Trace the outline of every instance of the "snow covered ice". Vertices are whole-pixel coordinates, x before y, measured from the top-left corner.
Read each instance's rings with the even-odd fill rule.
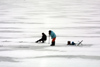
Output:
[[[100,67],[100,20],[100,0],[0,0],[0,67]],[[48,45],[48,39],[45,44],[40,43],[36,43],[34,42],[40,38],[41,38],[41,34],[42,32],[46,33],[47,36],[48,34],[48,30],[53,30],[56,34],[57,36],[56,45],[52,47],[49,43]],[[69,46],[67,45],[67,41],[73,41],[77,43],[82,40],[83,40],[82,45],[78,46]]]

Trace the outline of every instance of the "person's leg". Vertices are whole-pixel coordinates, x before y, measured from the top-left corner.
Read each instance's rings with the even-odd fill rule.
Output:
[[[35,42],[38,43],[40,41],[42,41],[42,39],[40,39]]]
[[[55,42],[56,38],[54,38],[53,37],[51,46],[55,46]]]
[[[44,40],[42,40],[42,43],[44,43]]]
[[[46,40],[47,39],[42,39],[42,42],[43,44]]]

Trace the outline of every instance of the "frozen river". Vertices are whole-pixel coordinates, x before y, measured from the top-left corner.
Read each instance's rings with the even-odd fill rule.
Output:
[[[20,67],[66,67],[87,67],[85,66],[92,67],[100,67],[100,40],[100,6],[100,0],[53,0],[6,0],[0,0],[0,67],[19,67],[19,65],[21,65]],[[53,30],[56,34],[57,35],[56,46],[54,47],[50,47],[50,44],[48,44],[48,39],[45,44],[38,44],[34,43],[37,39],[41,38],[41,33],[43,32],[47,34],[48,36],[48,30]],[[81,46],[68,46],[66,45],[68,40],[77,42],[83,40],[83,45]],[[92,63],[91,61],[92,59]]]

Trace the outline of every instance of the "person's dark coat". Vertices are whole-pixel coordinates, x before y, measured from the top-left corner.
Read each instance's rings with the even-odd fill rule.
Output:
[[[42,38],[40,39],[44,40],[47,40],[47,36],[43,33],[42,34]]]

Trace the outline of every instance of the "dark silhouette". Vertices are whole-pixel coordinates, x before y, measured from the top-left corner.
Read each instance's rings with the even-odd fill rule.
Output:
[[[71,45],[71,41],[69,41],[68,40],[67,45]]]
[[[70,42],[72,41],[68,41],[67,44],[68,45],[76,45],[76,43],[74,41]]]
[[[42,38],[36,41],[36,43],[40,42],[44,43],[47,39],[47,37],[43,32],[42,34]]]

